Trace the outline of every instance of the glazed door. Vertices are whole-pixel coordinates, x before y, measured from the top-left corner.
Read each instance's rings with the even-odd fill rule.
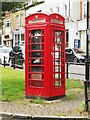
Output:
[[[28,28],[28,86],[31,87],[44,87],[44,29],[35,29],[29,30]]]
[[[53,28],[52,34],[53,32],[52,37],[52,41],[53,39],[52,44],[52,58],[53,64],[52,62],[53,66],[53,87],[56,88],[61,88],[63,86],[64,88],[65,84],[65,40],[64,33],[64,29],[60,28]]]

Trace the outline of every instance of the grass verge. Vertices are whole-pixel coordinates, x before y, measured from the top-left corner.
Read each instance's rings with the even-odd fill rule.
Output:
[[[76,79],[77,80],[73,79],[68,79],[66,82],[66,99],[69,100],[78,99],[76,98],[80,97],[81,93],[82,95],[84,91],[84,84],[82,80]]]
[[[1,82],[0,80],[0,85],[2,89],[2,95],[0,96],[0,100],[7,101],[15,100],[23,98],[25,96],[24,93],[24,82],[25,84],[24,79],[24,71],[16,70],[15,70],[11,68],[7,68],[9,67],[4,68],[3,66],[0,66],[0,75],[1,77],[0,78]]]
[[[11,68],[6,67],[5,69],[3,66],[0,66],[0,86],[1,86],[0,88],[2,88],[1,93],[2,91],[2,95],[0,95],[0,100],[5,101],[19,100],[24,98],[25,94],[25,86],[24,88],[25,84],[24,75],[24,71],[20,70],[15,70]],[[78,80],[68,79],[66,82],[66,98],[64,99],[68,100],[72,100],[76,98],[76,100],[78,96],[80,96],[84,90],[84,86],[83,81]],[[38,98],[37,96],[36,100],[30,102],[34,103],[32,102],[37,103],[41,103],[42,101],[39,96]]]

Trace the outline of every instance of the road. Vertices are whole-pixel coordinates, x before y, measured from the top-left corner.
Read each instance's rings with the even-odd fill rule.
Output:
[[[84,80],[85,80],[85,65],[81,65],[69,64],[69,68],[68,66],[69,72],[69,78],[77,79]],[[90,76],[90,74],[88,75]],[[90,70],[90,67],[89,68]],[[90,78],[90,77],[89,77],[89,78]]]

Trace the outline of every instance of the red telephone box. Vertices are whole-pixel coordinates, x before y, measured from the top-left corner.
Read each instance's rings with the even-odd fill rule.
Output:
[[[25,63],[25,78],[26,84],[25,89],[26,93],[26,97],[31,97],[40,96],[47,99],[52,98],[58,97],[65,96],[65,24],[64,19],[61,15],[57,14],[52,14],[48,15],[43,13],[36,13],[26,17],[25,35],[26,33],[26,44],[25,48],[26,52]]]

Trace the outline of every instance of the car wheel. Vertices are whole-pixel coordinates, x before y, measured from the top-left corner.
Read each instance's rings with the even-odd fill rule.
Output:
[[[78,59],[75,57],[74,56],[73,62],[76,63],[78,62]]]
[[[9,66],[12,67],[12,61],[10,59],[9,64]]]

